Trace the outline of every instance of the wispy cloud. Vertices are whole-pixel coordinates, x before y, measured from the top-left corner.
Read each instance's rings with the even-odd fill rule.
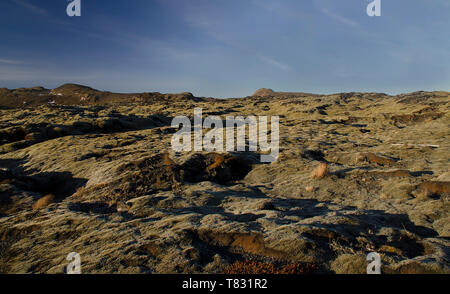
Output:
[[[7,64],[21,64],[21,62],[16,60],[6,59],[4,59],[0,58],[0,63]]]
[[[312,17],[306,13],[305,13],[298,9],[293,9],[289,5],[289,4],[281,2],[282,1],[264,0],[252,0],[252,4],[269,12],[280,16],[286,18],[296,19],[300,20],[303,19],[309,19]]]
[[[450,8],[450,2],[447,0],[438,0],[438,3],[443,6],[447,8]]]
[[[325,14],[329,16],[335,20],[343,24],[354,27],[358,27],[360,26],[359,23],[356,22],[348,18],[333,12],[332,12],[325,8],[321,9],[321,11]]]
[[[47,15],[48,13],[48,11],[38,6],[33,4],[26,0],[13,0],[11,1],[18,5],[19,5],[34,13],[42,15]]]
[[[263,61],[275,67],[284,71],[290,71],[292,68],[288,65],[282,63],[272,58],[262,55],[258,55],[258,58]]]

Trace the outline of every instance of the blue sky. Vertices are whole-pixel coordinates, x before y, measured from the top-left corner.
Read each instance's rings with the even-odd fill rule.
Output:
[[[1,0],[0,5],[0,87],[16,88],[40,85],[53,88],[67,82],[81,83],[98,89],[122,92],[156,91],[165,92],[192,92],[198,96],[231,97],[247,96],[262,86],[282,91],[296,91],[320,93],[333,93],[351,91],[401,93],[419,90],[450,90],[450,0],[382,0],[382,16],[371,18],[365,13],[369,0],[135,0],[82,0],[82,16],[70,18],[66,14],[67,0]]]

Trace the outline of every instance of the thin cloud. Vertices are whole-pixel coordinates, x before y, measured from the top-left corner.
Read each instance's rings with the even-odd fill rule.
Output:
[[[284,71],[290,71],[291,69],[292,68],[288,65],[282,63],[278,61],[273,59],[266,56],[260,55],[258,55],[258,58],[263,61],[271,65]]]
[[[271,13],[276,14],[284,18],[287,18],[301,20],[310,20],[311,16],[305,13],[298,9],[293,9],[288,5],[282,3],[282,2],[270,0],[252,0],[252,4],[257,7],[265,10]]]
[[[31,3],[26,0],[12,0],[14,3],[23,7],[34,13],[42,15],[47,15],[48,13],[48,11],[38,6]]]
[[[327,9],[323,8],[321,11],[325,14],[329,16],[335,20],[343,24],[354,27],[358,27],[360,26],[359,23],[356,22],[350,19],[338,14],[332,12]]]
[[[447,8],[450,8],[450,2],[447,0],[439,0],[438,3],[443,6]]]
[[[16,60],[6,59],[4,59],[0,58],[0,63],[7,64],[20,64],[21,62]]]

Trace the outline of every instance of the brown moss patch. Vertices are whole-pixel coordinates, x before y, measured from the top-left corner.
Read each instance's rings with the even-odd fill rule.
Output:
[[[370,163],[385,166],[391,166],[395,164],[397,162],[396,161],[390,158],[388,158],[384,156],[380,156],[370,152],[368,153],[358,153],[357,156],[357,162],[364,161],[366,161]]]
[[[277,266],[272,263],[265,263],[253,261],[238,261],[227,267],[223,273],[224,274],[310,274],[319,272],[318,266],[313,263],[296,263],[290,264],[283,266]]]
[[[5,180],[0,180],[0,185],[3,185],[10,184],[15,180],[11,179],[3,179]]]
[[[167,154],[158,154],[158,155],[142,159],[138,161],[130,163],[121,167],[118,171],[124,173],[124,176],[120,179],[114,182],[111,186],[114,187],[113,198],[119,200],[125,200],[145,195],[152,194],[158,191],[166,191],[171,189],[175,183],[179,181],[179,166],[172,164],[172,161]]]
[[[225,185],[230,184],[245,177],[251,169],[250,163],[243,157],[224,154],[225,155],[215,153],[205,154],[195,154],[181,165],[177,164],[168,153],[163,153],[152,156],[143,158],[136,161],[130,162],[118,168],[117,172],[122,176],[110,183],[102,184],[98,186],[92,186],[76,193],[72,196],[77,196],[91,194],[94,192],[101,197],[102,201],[107,200],[125,201],[130,199],[165,191],[177,191],[183,182],[196,183],[198,182],[209,181]]]
[[[450,193],[450,182],[449,182],[429,181],[427,182],[425,182],[419,185],[418,188],[422,190],[426,190],[434,194],[437,194]]]
[[[243,156],[235,156],[228,154],[209,153],[205,155],[201,154],[195,154],[181,166],[181,179],[186,182],[194,182],[211,181],[216,183],[225,185],[244,178],[252,169],[250,161]]]
[[[418,185],[416,190],[412,192],[413,196],[414,196],[419,200],[427,200],[433,198],[433,196],[437,196],[437,197],[450,194],[450,182],[428,181]]]
[[[41,226],[37,225],[29,225],[31,226],[27,226],[23,227],[17,226],[10,228],[6,228],[5,230],[1,231],[0,232],[1,237],[0,238],[3,241],[9,238],[20,238],[26,235],[28,235],[36,231],[41,230]]]
[[[162,253],[161,246],[153,242],[149,242],[149,243],[144,244],[139,247],[140,250],[151,255],[152,256],[157,257]]]
[[[445,114],[443,113],[428,113],[424,114],[415,114],[395,115],[390,118],[396,122],[404,123],[419,122],[428,121],[440,118]]]
[[[388,178],[395,178],[412,177],[412,175],[409,171],[405,170],[396,170],[392,171],[382,171],[368,172],[369,175],[372,175],[377,177]]]
[[[198,237],[199,239],[208,244],[215,246],[219,246],[228,247],[229,251],[234,252],[243,252],[256,255],[269,257],[277,259],[285,259],[286,257],[285,253],[271,248],[266,247],[263,236],[257,233],[238,233],[218,232],[207,230],[202,230],[194,232]]]

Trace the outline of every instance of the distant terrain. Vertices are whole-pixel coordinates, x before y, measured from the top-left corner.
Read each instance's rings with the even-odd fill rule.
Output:
[[[157,92],[147,93],[126,94],[114,93],[104,91],[100,91],[86,86],[74,84],[66,84],[52,90],[41,87],[12,89],[0,88],[0,107],[10,107],[14,108],[21,107],[29,107],[47,104],[80,105],[80,106],[118,104],[125,103],[150,103],[154,101],[169,101],[170,99],[189,98],[194,98],[191,93],[171,94],[162,94]]]
[[[72,83],[51,90],[40,87],[16,89],[0,88],[0,273],[64,273],[69,252],[77,252],[81,256],[83,273],[366,273],[368,252],[377,252],[382,256],[382,273],[450,273],[450,173],[449,169],[450,131],[450,93],[441,91],[408,93],[394,96],[381,93],[343,93],[327,95],[281,92],[261,88],[249,97],[226,99],[195,97],[192,93],[164,94],[155,92],[128,94],[111,93]],[[280,155],[276,163],[262,164],[256,152],[209,153],[205,152],[174,153],[171,147],[171,137],[178,130],[170,126],[174,116],[184,115],[191,118],[195,107],[203,109],[204,115],[233,116],[280,116]]]

